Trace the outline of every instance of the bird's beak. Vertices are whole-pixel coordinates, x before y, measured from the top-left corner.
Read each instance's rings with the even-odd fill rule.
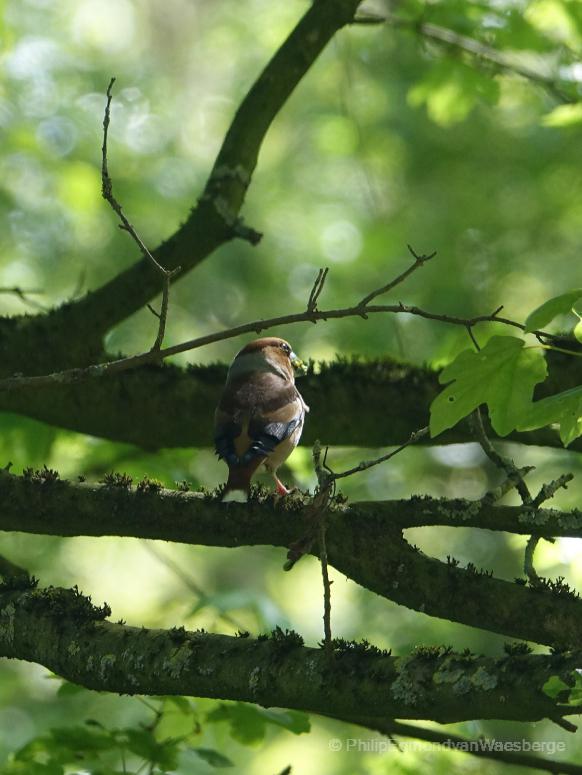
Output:
[[[290,360],[293,367],[297,374],[302,375],[307,374],[307,368],[303,361],[292,351],[290,355]]]

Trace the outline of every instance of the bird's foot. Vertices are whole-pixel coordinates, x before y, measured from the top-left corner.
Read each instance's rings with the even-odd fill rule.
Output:
[[[289,489],[275,476],[275,487],[277,495],[282,497],[290,494],[297,489],[294,487]]]

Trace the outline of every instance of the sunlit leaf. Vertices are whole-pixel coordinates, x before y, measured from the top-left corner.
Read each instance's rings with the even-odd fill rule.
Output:
[[[532,404],[526,415],[522,419],[518,426],[518,430],[531,430],[555,423],[560,424],[560,438],[564,446],[568,446],[572,441],[582,434],[582,387],[576,387],[558,394],[544,398]]]
[[[494,336],[480,352],[465,350],[448,366],[440,373],[439,380],[442,384],[450,383],[433,401],[431,407],[430,430],[433,437],[453,426],[482,404],[487,404],[492,425],[498,435],[505,436],[515,428],[530,406],[534,386],[545,379],[547,372],[545,360],[538,350],[525,348],[523,340],[509,336]]]
[[[576,289],[552,298],[545,302],[528,315],[525,322],[525,332],[531,332],[543,328],[555,319],[559,315],[566,314],[571,311],[576,302],[582,297],[582,289]]]
[[[559,105],[541,119],[541,123],[545,126],[552,127],[563,127],[575,125],[582,123],[582,103],[571,104]]]

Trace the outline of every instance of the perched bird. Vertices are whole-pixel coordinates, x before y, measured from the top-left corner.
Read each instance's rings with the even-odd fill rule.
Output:
[[[225,386],[215,414],[214,442],[217,455],[228,464],[229,473],[223,497],[225,501],[247,499],[252,476],[262,463],[274,479],[277,492],[282,496],[289,492],[277,476],[277,469],[293,451],[301,436],[305,414],[309,409],[295,386],[295,369],[304,370],[303,364],[286,341],[275,337],[266,337],[249,342],[236,356],[229,369]]]

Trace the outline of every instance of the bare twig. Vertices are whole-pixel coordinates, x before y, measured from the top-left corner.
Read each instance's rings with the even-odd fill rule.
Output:
[[[324,596],[324,612],[323,616],[324,628],[324,647],[330,652],[332,644],[331,641],[332,637],[331,632],[331,583],[329,578],[326,539],[327,526],[324,512],[321,516],[319,531],[319,550],[322,573]]]
[[[499,468],[504,471],[508,479],[516,489],[526,510],[530,511],[534,510],[533,500],[528,487],[519,470],[512,461],[504,457],[494,448],[486,434],[484,427],[480,408],[478,407],[471,416],[472,427],[477,441],[488,458]],[[530,581],[537,581],[539,578],[533,565],[533,558],[535,550],[539,541],[539,537],[531,535],[528,540],[524,555],[524,571]]]
[[[413,432],[410,436],[409,439],[396,449],[386,454],[372,460],[362,462],[350,469],[339,473],[332,473],[333,481],[344,478],[363,471],[391,459],[409,446],[429,434],[429,428],[425,427]]]
[[[497,452],[486,435],[480,410],[478,407],[471,417],[473,431],[478,442],[487,456],[495,465],[506,473],[507,481],[518,491],[524,507],[524,511],[535,514],[543,503],[554,496],[558,489],[567,488],[567,484],[574,478],[572,473],[562,475],[557,479],[543,485],[537,495],[533,499],[523,476],[533,468],[518,469],[514,463]],[[524,571],[530,581],[538,581],[539,577],[533,565],[533,559],[540,537],[532,534],[527,541],[524,557]],[[508,491],[511,487],[506,486],[504,491]],[[483,500],[491,496],[487,493]],[[548,541],[553,542],[553,538],[547,538]]]
[[[517,481],[507,478],[502,481],[500,485],[485,493],[481,498],[481,502],[485,504],[492,504],[499,500],[503,497],[515,487]],[[525,466],[517,469],[522,479],[524,477],[532,471],[535,470],[535,466]]]
[[[150,352],[155,353],[160,353],[165,331],[167,317],[170,282],[181,270],[181,266],[171,270],[167,270],[160,264],[149,250],[126,216],[120,204],[113,195],[112,181],[108,170],[107,149],[108,133],[110,121],[110,113],[112,98],[112,88],[116,79],[112,76],[106,92],[107,98],[103,123],[102,170],[102,196],[110,205],[121,221],[120,227],[129,234],[136,243],[144,256],[150,261],[152,265],[161,275],[163,282],[161,308],[158,314],[148,304],[148,308],[158,317],[158,329],[155,341]]]
[[[473,756],[503,762],[507,764],[536,769],[558,775],[582,775],[582,765],[544,758],[525,752],[512,751],[491,745],[489,740],[473,739],[443,731],[426,728],[389,719],[381,719],[365,717],[342,717],[345,721],[374,730],[390,737],[394,736],[417,739],[443,746],[448,750],[463,752]]]
[[[306,312],[313,312],[317,310],[317,302],[322,291],[329,271],[328,267],[324,268],[320,268],[310,293],[307,305]]]
[[[29,377],[15,376],[0,380],[0,392],[29,387],[41,387],[50,385],[78,383],[87,379],[120,373],[154,361],[158,361],[182,353],[248,333],[258,333],[274,327],[302,322],[316,322],[323,320],[365,316],[380,313],[399,314],[403,313],[448,324],[472,327],[480,323],[491,322],[498,322],[524,330],[525,326],[514,321],[489,315],[477,316],[469,319],[433,313],[414,306],[399,305],[389,305],[359,306],[320,311],[310,311],[257,320],[219,332],[189,340],[182,343],[157,350],[149,350],[140,354],[100,364],[95,364],[82,368],[69,369],[49,374]],[[548,337],[554,336],[543,332],[536,332]]]
[[[436,256],[436,251],[428,255],[418,255],[409,244],[408,249],[415,260],[410,267],[384,286],[373,291],[363,298],[360,302],[360,306],[365,307],[375,298],[388,292],[408,278],[411,274],[431,259]]]
[[[502,456],[493,446],[486,434],[480,409],[478,407],[471,416],[473,431],[478,442],[485,454],[494,464],[497,467],[504,471],[508,479],[512,482],[519,494],[524,505],[531,508],[533,502],[530,492],[519,470],[512,461]]]
[[[158,362],[168,357],[249,333],[258,333],[274,327],[305,322],[313,322],[352,317],[365,317],[370,314],[407,314],[447,324],[456,325],[469,329],[481,323],[494,322],[501,323],[525,331],[525,326],[518,322],[498,316],[501,306],[491,314],[465,318],[435,313],[413,306],[408,306],[401,303],[390,305],[364,305],[360,302],[356,306],[326,310],[308,310],[298,313],[257,320],[157,350],[154,348],[136,355],[100,364],[93,364],[83,368],[77,368],[31,377],[17,375],[0,380],[0,392],[26,388],[38,388],[46,386],[77,383],[93,378],[117,374],[151,362]],[[533,334],[556,340],[560,337],[536,330]]]
[[[12,287],[0,287],[0,294],[5,295],[14,295],[18,297],[22,303],[26,304],[31,307],[41,310],[46,311],[47,308],[39,302],[29,298],[29,296],[36,295],[42,295],[44,292],[38,289],[24,289],[18,286],[14,286]]]
[[[467,53],[476,58],[494,65],[501,71],[517,75],[541,86],[559,101],[567,104],[576,102],[576,98],[569,95],[560,88],[557,79],[553,79],[516,61],[512,61],[511,57],[473,38],[461,34],[453,30],[431,23],[411,19],[407,19],[390,14],[381,17],[376,15],[367,14],[355,16],[354,23],[362,25],[375,25],[388,24],[396,28],[408,29],[425,38],[433,41],[440,45],[458,49]]]

